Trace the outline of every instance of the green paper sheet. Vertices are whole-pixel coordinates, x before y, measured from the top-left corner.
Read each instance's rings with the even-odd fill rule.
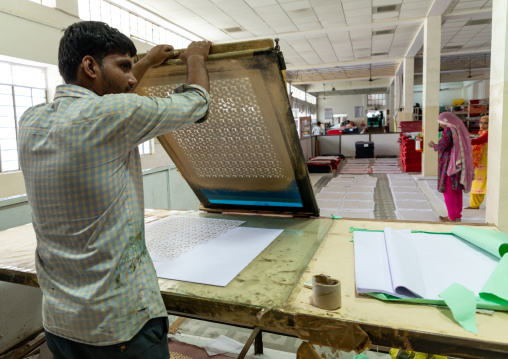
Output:
[[[439,295],[445,302],[452,312],[453,316],[458,323],[466,330],[476,334],[478,333],[475,320],[476,306],[476,298],[474,293],[465,287],[457,283],[453,283]]]
[[[360,228],[352,227],[352,225],[349,229],[351,233],[354,233],[355,231],[366,232],[384,232],[384,230],[377,230]],[[452,233],[450,232],[441,232],[423,231],[419,231],[411,230],[411,233],[420,233],[437,234],[448,235],[452,235]]]
[[[495,256],[501,258],[504,254],[508,253],[508,235],[500,231],[490,230],[480,228],[461,226],[454,226],[452,229],[452,233],[461,238],[481,248]]]
[[[418,298],[414,299],[408,298],[401,298],[382,293],[376,293],[363,293],[362,294],[381,300],[385,301],[418,304],[431,305],[446,306],[445,300],[437,300]],[[508,312],[508,302],[504,302],[498,301],[496,302],[491,299],[485,299],[481,298],[476,298],[477,304],[477,309],[492,310]]]
[[[501,259],[499,263],[494,271],[487,281],[485,285],[480,293],[480,297],[486,300],[497,302],[500,304],[508,305],[508,255],[504,255]]]

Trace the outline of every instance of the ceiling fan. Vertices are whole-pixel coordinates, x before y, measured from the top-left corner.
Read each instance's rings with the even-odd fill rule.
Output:
[[[375,81],[375,79],[372,79],[371,72],[372,67],[370,63],[369,68],[369,77],[368,81],[371,82]]]
[[[472,69],[469,69],[467,78],[471,78],[479,76],[481,76],[484,74],[478,74],[472,75],[471,70]]]
[[[472,75],[471,66],[471,56],[469,59],[468,74],[467,78],[471,78],[479,76],[481,76],[484,74],[480,74]]]

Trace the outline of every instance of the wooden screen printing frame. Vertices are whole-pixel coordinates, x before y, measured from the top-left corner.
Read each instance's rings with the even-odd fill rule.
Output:
[[[252,205],[211,203],[201,190],[202,186],[198,185],[199,180],[192,169],[192,164],[176,154],[179,150],[171,132],[157,138],[193,191],[201,202],[200,209],[211,212],[251,212],[266,214],[284,214],[302,217],[319,216],[319,209],[315,198],[305,162],[287,92],[284,73],[285,67],[283,56],[278,46],[273,47],[273,39],[252,41],[212,46],[207,63],[207,68],[211,78],[214,72],[225,72],[232,73],[236,69],[240,71],[255,71],[261,75],[265,85],[267,99],[280,99],[288,106],[277,106],[272,102],[262,106],[273,106],[270,110],[278,124],[275,128],[284,143],[283,147],[286,152],[282,156],[289,159],[291,168],[301,199],[303,207],[281,206],[260,206]],[[171,60],[149,71],[137,87],[137,92],[143,95],[143,88],[146,83],[164,85],[164,78],[176,76],[182,77],[185,82],[186,66],[179,60]],[[213,83],[211,83],[211,93],[213,93]],[[228,191],[227,187],[220,188]]]

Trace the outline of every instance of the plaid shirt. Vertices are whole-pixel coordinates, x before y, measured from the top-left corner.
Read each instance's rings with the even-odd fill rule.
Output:
[[[38,105],[27,110],[19,122],[19,155],[37,238],[36,269],[39,283],[43,293],[43,322],[45,329],[54,334],[78,342],[96,345],[109,345],[130,340],[150,318],[167,316],[155,271],[145,245],[144,230],[144,201],[140,158],[137,145],[156,136],[193,124],[207,115],[209,96],[206,90],[199,86],[184,85],[178,89],[182,92],[166,98],[143,97],[133,94],[97,95],[93,92],[75,85],[58,85],[54,103]]]

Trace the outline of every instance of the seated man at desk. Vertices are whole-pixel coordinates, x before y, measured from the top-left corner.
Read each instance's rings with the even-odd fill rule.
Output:
[[[321,122],[319,121],[318,121],[312,130],[312,134],[313,136],[317,136],[322,134]]]
[[[344,120],[341,124],[340,126],[344,128],[348,127],[352,127],[355,126],[354,122],[349,120]]]
[[[167,339],[167,316],[153,265],[146,248],[144,233],[144,209],[141,165],[138,145],[152,138],[206,119],[209,100],[209,83],[205,64],[210,46],[210,42],[193,42],[179,57],[187,66],[187,83],[167,98],[142,97],[131,93],[148,69],[178,55],[170,45],[157,45],[144,57],[133,65],[136,49],[131,39],[102,22],[85,21],[73,24],[66,29],[60,43],[58,58],[60,73],[66,83],[57,87],[54,102],[33,107],[24,112],[19,124],[19,155],[37,239],[36,266],[38,281],[43,293],[43,321],[48,345],[55,359],[86,358],[169,358]]]

